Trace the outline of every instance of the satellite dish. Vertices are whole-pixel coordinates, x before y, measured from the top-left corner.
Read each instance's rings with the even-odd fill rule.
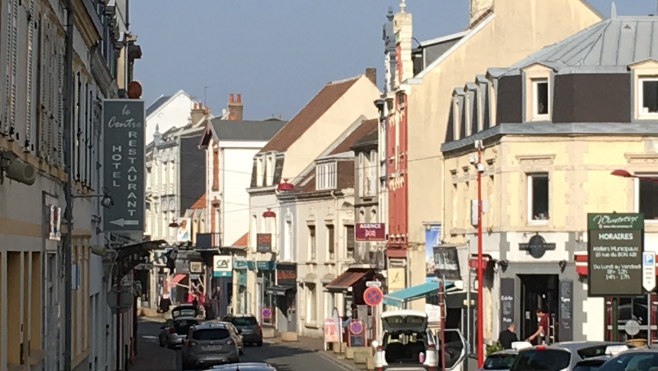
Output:
[[[633,336],[638,334],[640,331],[640,325],[637,321],[633,320],[630,320],[625,323],[625,332],[629,335]]]

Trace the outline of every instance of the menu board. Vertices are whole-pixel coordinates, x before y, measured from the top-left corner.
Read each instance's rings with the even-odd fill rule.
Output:
[[[501,326],[501,331],[505,330],[510,324],[514,322],[514,303],[515,279],[511,278],[501,278],[500,285],[500,290],[501,296],[500,300]]]
[[[564,280],[559,282],[559,324],[558,341],[562,342],[567,341],[573,341],[573,309],[572,305],[573,299],[573,281],[569,280]]]
[[[622,296],[636,296],[643,295],[642,279],[643,277],[642,262],[644,227],[644,219],[642,214],[588,214],[589,235],[588,242],[588,296],[593,297]]]

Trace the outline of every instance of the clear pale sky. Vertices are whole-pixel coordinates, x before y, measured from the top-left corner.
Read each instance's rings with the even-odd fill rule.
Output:
[[[136,79],[142,82],[144,89],[143,97],[148,106],[162,95],[170,95],[182,89],[203,101],[205,89],[207,104],[218,115],[226,105],[229,93],[242,93],[245,119],[262,119],[276,115],[290,120],[328,81],[351,77],[363,73],[366,67],[377,67],[381,87],[383,72],[383,52],[382,29],[389,5],[397,12],[399,1],[379,0],[134,0],[130,2],[130,29],[136,34],[144,54],[135,67]],[[468,0],[407,0],[407,10],[413,14],[414,37],[421,41],[461,31],[468,24]],[[645,15],[658,12],[658,0],[617,0],[616,4],[619,15]],[[610,14],[611,0],[587,0],[606,17]]]

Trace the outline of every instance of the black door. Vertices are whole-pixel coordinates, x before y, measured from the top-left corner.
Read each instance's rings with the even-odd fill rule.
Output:
[[[541,308],[549,318],[549,333],[544,341],[549,342],[555,342],[556,337],[554,331],[558,309],[558,275],[519,275],[521,283],[521,325],[519,330],[520,340],[524,340],[534,334],[538,328],[538,319],[536,313],[537,308]],[[537,344],[537,339],[535,339],[534,344]]]

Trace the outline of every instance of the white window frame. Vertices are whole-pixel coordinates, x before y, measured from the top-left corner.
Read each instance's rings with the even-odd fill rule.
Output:
[[[548,224],[551,216],[550,208],[550,202],[551,198],[550,193],[550,182],[551,182],[549,174],[546,172],[538,172],[534,173],[530,173],[526,174],[527,190],[527,219],[529,224]],[[547,178],[549,186],[548,193],[548,216],[546,220],[533,220],[533,205],[534,207],[533,198],[533,189],[534,177],[543,177]]]
[[[636,100],[638,116],[639,119],[654,119],[658,118],[658,112],[654,113],[644,113],[643,110],[644,106],[643,101],[644,97],[643,90],[643,82],[658,81],[658,76],[640,76],[637,80],[638,84]]]
[[[364,173],[365,174],[364,168],[365,170],[366,166],[366,162],[365,153],[361,151],[358,155],[357,173],[356,171],[356,173],[360,181],[359,192],[359,196],[363,197],[364,196],[366,195],[366,191],[365,186],[366,185]]]
[[[550,115],[552,103],[551,100],[550,83],[548,78],[538,78],[534,79],[531,79],[532,87],[532,119],[547,119]],[[538,113],[538,84],[547,84],[547,98],[548,108],[547,113],[543,114]]]
[[[311,261],[315,261],[317,257],[317,229],[316,225],[312,224],[307,226],[308,242],[308,249],[309,255],[308,260]],[[313,235],[311,235],[311,230],[313,230]]]
[[[640,179],[635,177],[633,187],[634,185],[634,208],[635,212],[640,212]],[[640,174],[636,174],[642,177],[658,178],[658,174],[654,173],[644,173]],[[654,225],[658,224],[658,220],[650,219],[645,219],[645,224],[650,224]]]
[[[337,242],[336,244],[337,236],[336,225],[332,224],[325,224],[326,240],[326,248],[328,260],[332,261],[335,260],[336,254],[336,248]],[[331,235],[330,231],[333,231],[333,241],[332,241],[330,237]],[[334,243],[332,247],[332,242]]]
[[[377,150],[371,150],[369,156],[369,164],[366,185],[367,183],[367,196],[375,196],[377,193]]]
[[[273,167],[274,160],[274,156],[272,155],[268,155],[266,161],[266,168],[265,172],[266,176],[264,181],[265,186],[269,186],[273,185],[273,177],[274,165]]]
[[[256,186],[259,187],[264,186],[263,182],[264,180],[264,176],[263,178],[264,172],[263,159],[264,158],[260,157],[256,159],[257,163],[257,169]]]
[[[316,191],[325,190],[336,189],[337,185],[337,162],[332,162],[324,163],[316,165]]]

